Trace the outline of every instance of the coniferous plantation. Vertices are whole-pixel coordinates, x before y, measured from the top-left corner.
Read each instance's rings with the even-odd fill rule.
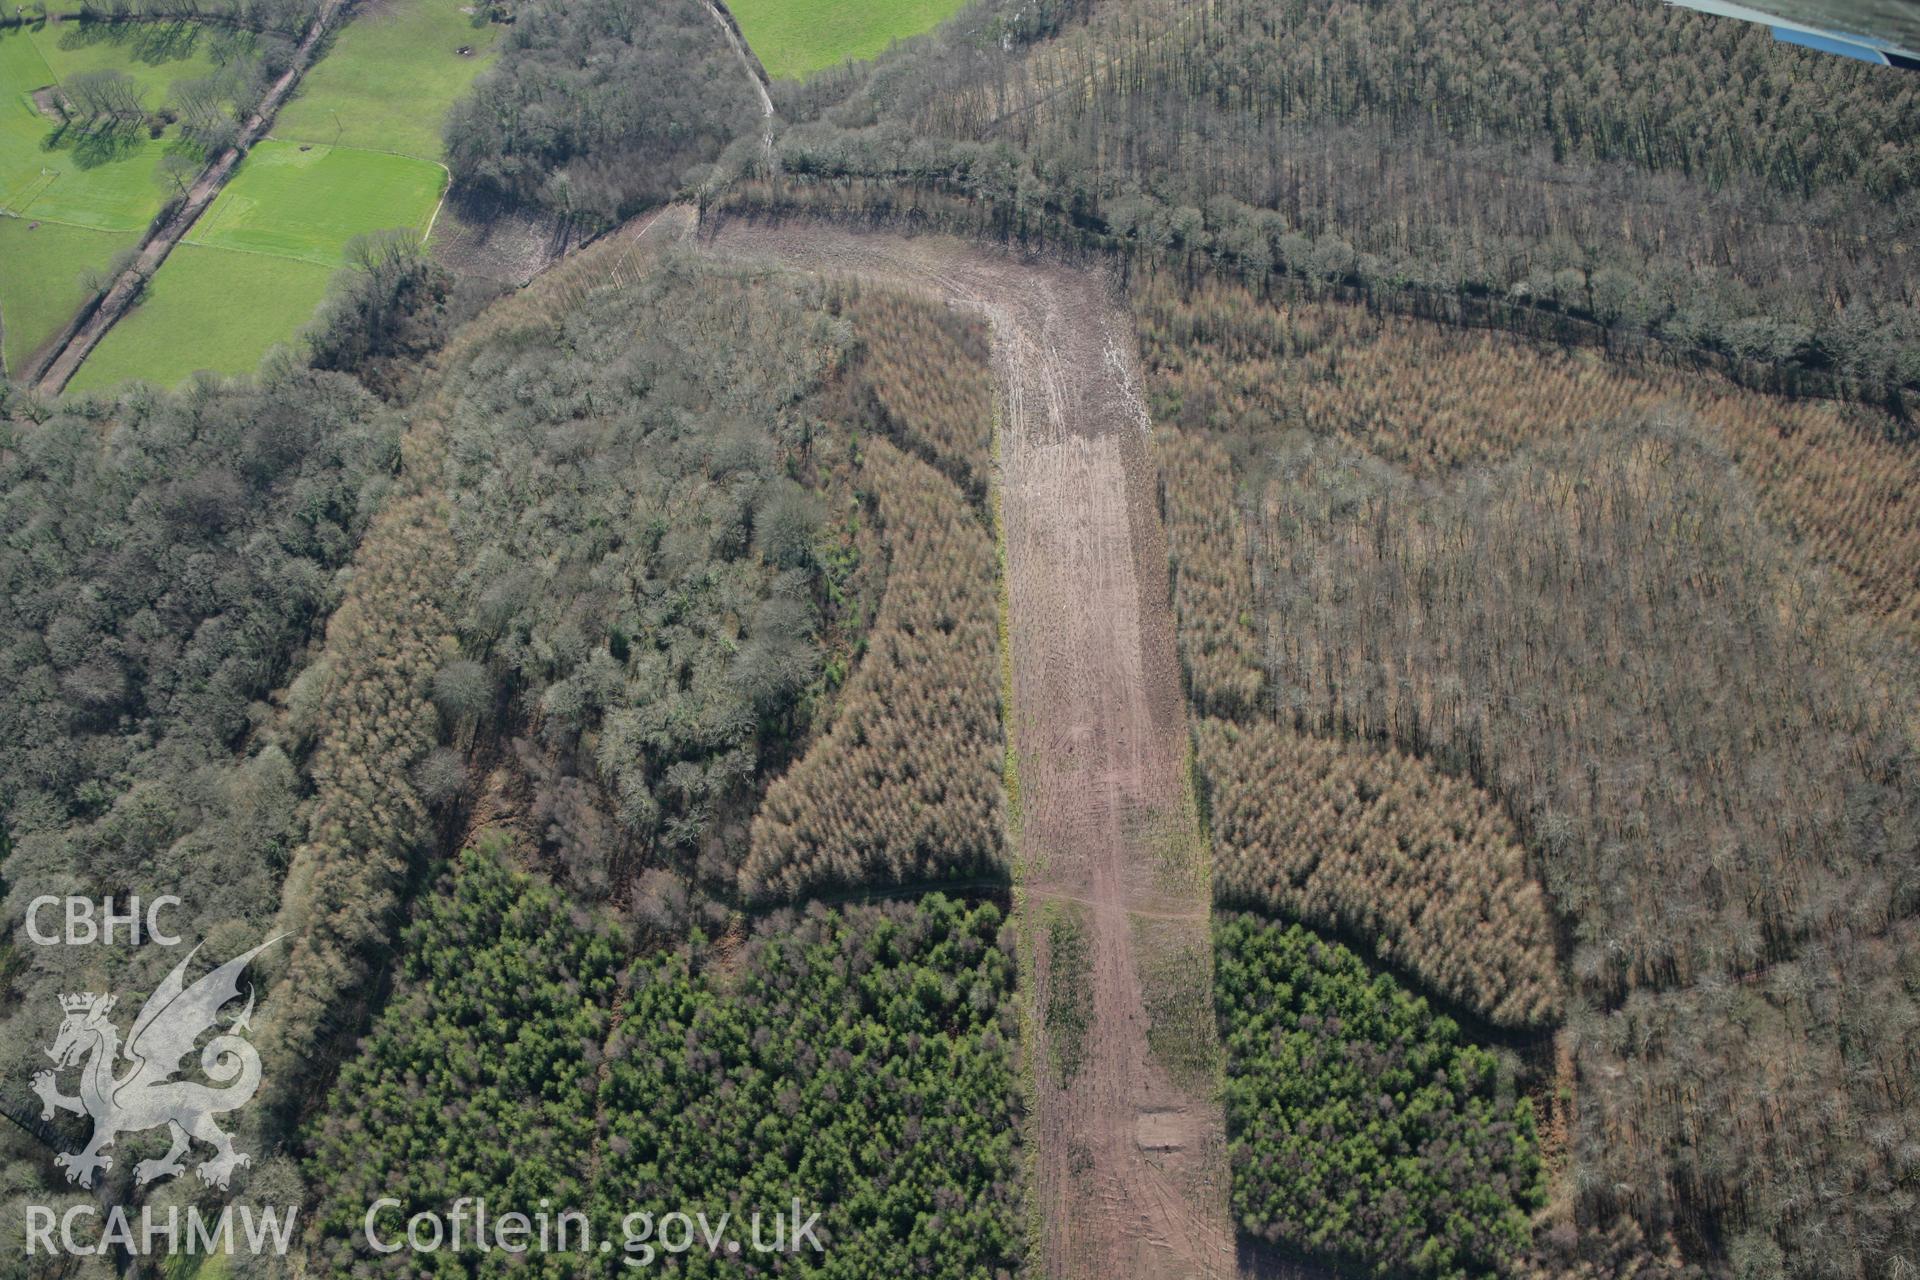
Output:
[[[1462,1276],[1486,1273],[1525,1247],[1529,1234],[1527,1213],[1544,1202],[1544,1184],[1530,1099],[1516,1096],[1493,1054],[1461,1043],[1457,1027],[1385,975],[1372,974],[1355,955],[1296,926],[1284,929],[1249,916],[1230,916],[1217,927],[1216,993],[1227,1055],[1226,1110],[1233,1141],[1234,1208],[1249,1231],[1385,1275]]]
[[[1019,1261],[1010,997],[1013,969],[998,908],[931,896],[917,904],[769,916],[736,951],[722,951],[696,934],[685,948],[640,958],[620,973],[617,928],[572,914],[563,895],[507,865],[500,849],[464,854],[446,891],[408,931],[405,979],[358,1059],[344,1068],[308,1170],[330,1196],[321,1206],[324,1257],[332,1275],[412,1274],[413,1260],[368,1249],[359,1231],[368,1203],[384,1195],[401,1202],[384,1216],[380,1238],[398,1238],[412,1213],[446,1206],[450,1193],[484,1198],[496,1213],[533,1212],[541,1199],[589,1212],[597,1232],[624,1253],[628,1213],[682,1206],[735,1215],[743,1232],[763,1213],[762,1244],[774,1242],[773,1216],[799,1202],[818,1212],[822,1254],[797,1261],[810,1275],[990,1275]],[[533,1275],[624,1274],[619,1260],[590,1255],[547,1260]],[[772,1274],[772,1258],[702,1261],[688,1275]],[[522,1274],[526,1268],[475,1248],[456,1265],[464,1274]]]
[[[404,124],[444,140],[446,203],[419,226],[339,234],[338,278],[305,330],[244,377],[0,388],[0,1196],[8,1274],[46,1280],[678,1275],[1153,1280],[1272,1275],[1400,1280],[1909,1280],[1920,1265],[1920,285],[1920,75],[1841,59],[1660,0],[999,0],[946,7],[880,55],[777,81],[779,25],[700,0],[360,0],[92,0],[0,12],[10,127],[66,139],[6,156],[43,204],[27,219],[0,185],[8,252],[69,234],[81,153],[165,149],[163,225],[268,100],[351,35],[433,40],[448,109]],[[72,1093],[84,1054],[48,1057],[87,992],[125,1050],[141,1008],[195,945],[189,979],[272,938],[216,1022],[258,1052],[258,1091],[215,1120],[249,1158],[224,1185],[161,1165],[170,1129],[124,1127],[89,1186],[61,1163],[115,1102],[41,1116],[43,1071]],[[155,1257],[102,1235],[103,1207],[298,1210],[287,1256]],[[381,1248],[464,1200],[490,1214],[576,1211],[598,1249]],[[34,902],[168,896],[182,943],[50,945],[27,930]],[[209,253],[189,226],[174,257],[99,254],[75,328],[121,283],[130,318]],[[341,67],[333,143],[273,137],[289,165],[381,147],[373,70]],[[167,84],[121,53],[205,38],[209,73]],[[21,1223],[75,1211],[74,1245],[22,1250]],[[668,1251],[660,1219],[676,1211],[731,1225]],[[792,0],[827,32],[861,0]],[[210,1079],[204,1026],[170,1081]]]

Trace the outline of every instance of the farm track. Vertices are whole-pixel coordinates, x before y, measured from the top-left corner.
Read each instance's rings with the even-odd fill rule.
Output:
[[[774,132],[776,113],[769,91],[770,79],[764,67],[746,42],[731,11],[723,0],[704,0],[705,6],[720,28],[725,39],[748,74],[761,109],[762,117],[761,142],[764,160],[770,172],[775,167]]]
[[[33,383],[41,395],[58,395],[117,320],[130,309],[142,289],[225,186],[249,150],[266,135],[278,110],[288,99],[312,63],[318,47],[352,0],[325,0],[312,25],[296,49],[292,63],[270,87],[244,125],[237,142],[204,169],[187,192],[179,208],[145,234],[130,265],[121,272],[98,303],[80,312],[38,363],[23,370],[22,381]]]
[[[1185,780],[1187,733],[1167,586],[1167,567],[1130,320],[1100,276],[1042,261],[1025,261],[940,237],[908,238],[829,227],[731,223],[705,237],[708,253],[931,292],[990,319],[1002,399],[1000,474],[1013,675],[1010,735],[1022,782],[1022,810],[1013,833],[1025,938],[1039,938],[1038,904],[1067,899],[1083,905],[1092,956],[1092,1015],[1081,1069],[1066,1088],[1049,1078],[1047,1045],[1033,1044],[1037,1199],[1043,1224],[1038,1273],[1057,1280],[1179,1280],[1235,1274],[1222,1119],[1217,1100],[1179,1086],[1149,1048],[1144,971],[1135,922],[1152,918],[1156,940],[1210,955],[1207,876],[1181,859],[1199,848],[1197,818]],[[1183,997],[1212,1003],[1208,976],[1199,973]],[[1035,1037],[1044,1041],[1044,1018],[1034,1017]]]

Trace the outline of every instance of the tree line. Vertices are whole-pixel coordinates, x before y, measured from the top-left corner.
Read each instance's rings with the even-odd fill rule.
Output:
[[[320,13],[320,0],[81,0],[77,16],[86,21],[117,24],[135,21],[188,22],[231,27],[258,32],[269,32],[296,39],[305,34]]]

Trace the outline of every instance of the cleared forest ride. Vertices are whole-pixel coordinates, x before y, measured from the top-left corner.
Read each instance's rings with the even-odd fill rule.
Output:
[[[727,223],[706,237],[712,252],[928,290],[990,318],[1002,398],[999,483],[1012,665],[1011,739],[1020,782],[1013,833],[1020,935],[1036,956],[1030,1039],[1041,1273],[1053,1277],[1224,1277],[1234,1270],[1212,1009],[1207,869],[1187,772],[1187,737],[1167,589],[1165,543],[1153,498],[1152,465],[1130,319],[1096,275],[931,237],[905,238],[828,227]],[[1079,908],[1071,972],[1051,973],[1045,905],[1067,898]],[[1049,1027],[1072,1025],[1073,1053],[1054,1054]],[[1087,1011],[1065,1019],[1044,1016],[1053,997]]]

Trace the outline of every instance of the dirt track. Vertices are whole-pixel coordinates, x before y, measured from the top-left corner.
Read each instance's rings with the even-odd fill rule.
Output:
[[[1158,946],[1170,936],[1208,955],[1206,875],[1173,856],[1196,849],[1195,814],[1182,777],[1187,735],[1167,591],[1167,561],[1157,514],[1131,322],[1096,275],[933,237],[907,238],[838,229],[729,223],[709,237],[713,252],[930,291],[990,318],[1003,400],[1000,485],[1007,559],[1014,694],[1013,733],[1022,789],[1017,879],[1030,910],[1051,899],[1076,902],[1088,923],[1093,961],[1092,1017],[1082,1067],[1068,1088],[1052,1082],[1040,1044],[1035,1123],[1044,1256],[1038,1273],[1057,1278],[1169,1280],[1234,1274],[1222,1122],[1216,1102],[1181,1088],[1151,1051],[1135,919],[1152,919]],[[1182,994],[1210,1005],[1210,974],[1194,974]]]

